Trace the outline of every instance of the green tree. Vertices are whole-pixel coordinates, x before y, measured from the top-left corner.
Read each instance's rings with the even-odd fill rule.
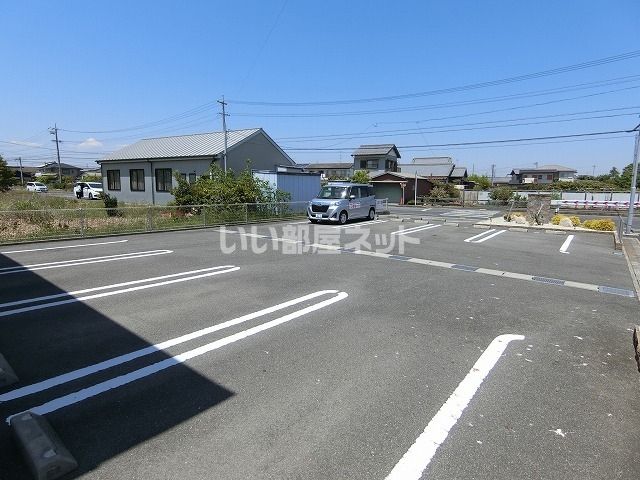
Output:
[[[15,181],[14,175],[12,171],[8,166],[5,160],[0,155],[0,191],[4,192],[9,190]]]
[[[622,188],[628,189],[631,187],[633,167],[632,163],[624,167],[618,181],[618,185]],[[637,179],[636,185],[637,189],[640,185],[640,174]]]
[[[487,176],[483,175],[482,176],[475,174],[468,176],[468,181],[474,182],[475,186],[474,187],[475,190],[488,190],[491,186],[491,181]]]
[[[356,170],[353,175],[351,181],[355,183],[359,183],[368,184],[370,180],[369,173],[367,170]]]
[[[618,169],[614,166],[615,167],[612,167],[609,173],[609,177],[614,178],[616,178],[620,176],[620,173]]]
[[[509,187],[505,186],[495,188],[491,191],[489,195],[490,199],[500,202],[507,203],[511,198],[513,194],[513,190]]]
[[[248,166],[237,175],[229,168],[226,172],[216,165],[212,165],[208,174],[202,175],[193,183],[189,183],[178,174],[176,176],[177,186],[171,191],[175,198],[175,204],[180,206],[195,205],[207,205],[253,203],[285,202],[290,200],[290,194],[274,188],[269,182],[255,178]]]

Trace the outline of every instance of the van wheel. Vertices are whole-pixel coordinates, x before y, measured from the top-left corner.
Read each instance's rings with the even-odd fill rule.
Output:
[[[343,211],[339,213],[338,223],[342,225],[346,224],[347,220],[348,220],[348,216],[346,211]]]
[[[91,193],[90,192],[88,197],[91,201],[93,198],[93,194]]]
[[[318,220],[314,219],[309,219],[309,222],[313,224],[317,224],[318,222]]]
[[[369,211],[368,219],[371,220],[375,220],[375,209],[371,208]]]

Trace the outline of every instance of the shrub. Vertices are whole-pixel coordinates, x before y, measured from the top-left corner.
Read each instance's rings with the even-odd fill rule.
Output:
[[[507,203],[511,198],[514,191],[509,187],[503,186],[505,187],[499,187],[495,188],[490,192],[489,196],[491,200]]]
[[[113,197],[108,194],[103,193],[103,201],[106,211],[107,216],[112,217],[119,217],[123,216],[123,213],[117,209],[118,201],[116,197]]]
[[[574,227],[575,226],[580,226],[581,222],[579,218],[580,217],[578,217],[574,215],[569,217]]]
[[[591,220],[586,220],[583,224],[584,227],[589,229],[603,231],[615,231],[615,224],[612,220],[608,219],[589,219]]]
[[[554,225],[559,225],[560,221],[565,217],[564,215],[556,214],[551,219],[551,223]]]

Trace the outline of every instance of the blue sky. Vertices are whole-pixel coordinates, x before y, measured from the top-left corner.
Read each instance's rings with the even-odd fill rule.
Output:
[[[434,145],[633,129],[640,121],[640,55],[588,68],[480,88],[399,99],[320,105],[316,102],[346,101],[422,93],[503,79],[578,64],[640,50],[640,10],[634,0],[516,1],[328,1],[318,2],[273,0],[234,2],[207,1],[71,1],[57,2],[4,0],[0,5],[3,38],[0,44],[0,153],[11,163],[19,155],[28,166],[54,159],[52,137],[46,129],[58,123],[63,161],[79,165],[92,165],[101,155],[142,138],[221,130],[218,100],[223,94],[229,103],[229,129],[263,127],[297,162],[348,161],[353,148],[366,143],[396,143],[405,162],[416,156],[448,155],[475,173],[486,173],[495,163],[497,175],[507,175],[512,168],[553,163],[576,167],[583,174],[600,173],[632,162],[633,138],[631,134],[614,134],[594,139],[551,140],[513,144],[430,147]],[[241,102],[304,103],[308,105],[252,105]]]

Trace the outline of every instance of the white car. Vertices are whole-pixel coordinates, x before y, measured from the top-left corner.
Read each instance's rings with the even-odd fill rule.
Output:
[[[38,192],[48,192],[48,187],[44,184],[40,182],[27,182],[26,187],[27,191]]]
[[[81,198],[96,199],[101,197],[103,193],[103,187],[102,183],[94,182],[78,182],[74,188],[74,193],[79,200]]]

